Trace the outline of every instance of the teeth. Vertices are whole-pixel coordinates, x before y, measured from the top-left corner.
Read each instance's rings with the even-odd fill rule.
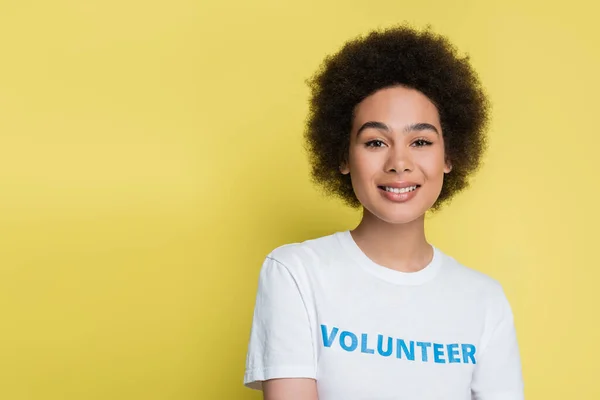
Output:
[[[385,190],[389,192],[396,193],[405,193],[413,191],[418,187],[416,186],[410,186],[412,187],[400,188],[385,187]]]

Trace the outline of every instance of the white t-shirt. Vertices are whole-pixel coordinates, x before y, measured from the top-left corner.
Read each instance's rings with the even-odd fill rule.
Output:
[[[276,378],[313,378],[317,380],[319,400],[388,400],[395,399],[418,400],[522,400],[524,396],[520,358],[511,308],[500,285],[488,276],[466,267],[433,246],[434,255],[430,264],[418,272],[404,273],[378,265],[366,256],[354,241],[348,230],[308,241],[280,246],[267,256],[261,269],[243,383],[252,389],[261,389],[261,381]]]

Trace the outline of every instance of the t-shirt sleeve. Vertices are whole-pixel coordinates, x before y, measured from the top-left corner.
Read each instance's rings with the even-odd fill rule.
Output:
[[[304,299],[297,281],[288,268],[278,261],[269,256],[265,259],[260,273],[247,356],[244,383],[248,388],[262,390],[262,381],[278,378],[311,378],[316,379],[316,369],[314,357],[314,349],[308,313]]]
[[[524,389],[519,351],[511,306],[502,291],[494,307],[494,316],[491,331],[480,355],[475,368],[471,385],[473,400],[524,400]]]

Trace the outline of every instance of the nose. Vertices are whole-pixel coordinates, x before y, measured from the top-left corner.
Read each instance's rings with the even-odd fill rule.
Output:
[[[388,154],[385,167],[386,172],[395,172],[395,173],[411,171],[413,168],[413,161],[412,156],[410,150],[402,146],[396,146],[391,148]]]

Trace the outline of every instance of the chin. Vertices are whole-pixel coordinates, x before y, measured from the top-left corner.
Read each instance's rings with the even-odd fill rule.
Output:
[[[385,198],[379,192],[375,193],[362,193],[363,200],[358,196],[359,200],[363,206],[364,210],[372,216],[381,221],[390,224],[407,224],[423,218],[427,211],[432,207],[440,193],[428,191],[419,191],[417,195],[407,201],[401,202],[395,202]]]
[[[379,220],[388,224],[407,224],[420,219],[424,216],[428,208],[423,206],[419,207],[408,207],[404,205],[403,206],[387,207],[364,207],[370,214]]]
[[[404,213],[406,214],[386,215],[374,215],[379,219],[384,222],[388,224],[395,225],[402,225],[411,223],[423,217],[425,213],[410,213],[412,214]]]

